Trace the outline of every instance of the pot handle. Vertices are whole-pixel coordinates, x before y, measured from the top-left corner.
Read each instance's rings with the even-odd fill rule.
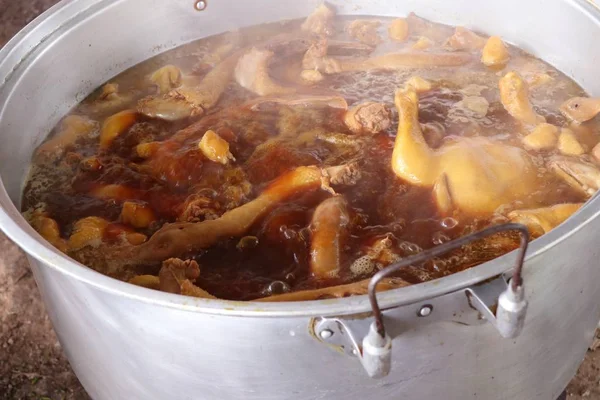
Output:
[[[322,318],[317,325],[315,332],[318,338],[326,341],[336,331],[341,332],[350,346],[350,354],[357,356],[370,377],[375,378],[380,378],[388,375],[391,367],[392,340],[386,331],[382,311],[377,300],[376,289],[379,282],[383,279],[408,266],[421,263],[430,259],[461,247],[467,244],[501,232],[516,231],[520,232],[520,244],[512,277],[507,285],[503,278],[493,280],[484,286],[468,288],[464,290],[472,307],[478,310],[499,332],[505,338],[514,338],[518,336],[523,328],[527,305],[524,295],[522,272],[524,258],[528,247],[529,233],[524,225],[511,223],[489,227],[485,229],[438,246],[402,260],[385,268],[373,276],[368,287],[368,294],[373,313],[374,319],[361,343],[355,336],[343,320],[338,318],[328,319]],[[484,299],[490,297],[490,292],[497,296],[497,307],[494,313]],[[420,311],[427,313],[426,306]]]

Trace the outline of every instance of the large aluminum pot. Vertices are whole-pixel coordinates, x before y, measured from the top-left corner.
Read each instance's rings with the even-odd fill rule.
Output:
[[[18,211],[21,190],[33,149],[66,112],[93,89],[117,73],[157,53],[198,38],[242,26],[305,16],[317,5],[317,0],[294,1],[274,0],[209,0],[205,11],[196,11],[192,0],[70,0],[59,4],[27,27],[0,52],[0,208],[0,228],[29,254],[30,263],[55,329],[77,376],[94,399],[354,399],[555,399],[576,372],[600,318],[600,250],[596,236],[600,226],[600,198],[593,199],[574,217],[530,246],[524,272],[526,296],[530,303],[523,331],[517,339],[505,339],[470,306],[464,289],[494,292],[488,280],[512,268],[514,253],[467,271],[439,280],[378,295],[385,312],[386,326],[393,337],[391,374],[380,380],[369,378],[352,351],[350,332],[360,338],[371,321],[370,306],[365,296],[339,300],[281,304],[247,303],[193,299],[140,288],[110,279],[78,264],[55,250],[30,228]],[[341,14],[403,15],[411,11],[440,22],[464,25],[501,36],[544,58],[579,81],[591,93],[599,96],[600,10],[588,0],[557,0],[451,1],[443,0],[334,0]]]

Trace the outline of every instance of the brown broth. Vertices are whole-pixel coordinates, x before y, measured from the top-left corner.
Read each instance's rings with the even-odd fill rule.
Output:
[[[185,76],[204,74],[212,68],[212,54],[230,44],[229,53],[298,27],[298,21],[255,27],[200,40],[159,55],[128,70],[109,81],[119,85],[119,94],[126,98],[110,107],[100,99],[101,87],[73,110],[70,115],[83,115],[99,123],[93,133],[81,138],[51,162],[35,160],[25,187],[22,209],[30,219],[39,208],[59,224],[61,237],[68,240],[75,222],[87,216],[99,216],[111,222],[114,230],[125,229],[150,236],[164,224],[180,219],[190,196],[203,197],[211,212],[186,218],[191,221],[213,218],[256,197],[271,180],[299,165],[334,165],[356,160],[361,167],[362,179],[354,186],[337,190],[348,200],[353,226],[344,247],[341,276],[321,281],[310,276],[308,264],[310,240],[309,222],[317,205],[329,195],[325,193],[301,195],[277,207],[246,233],[259,239],[255,248],[238,249],[239,238],[231,238],[200,252],[180,256],[198,260],[202,272],[195,284],[221,299],[249,300],[287,291],[317,288],[366,279],[370,274],[351,273],[348,267],[378,239],[391,238],[395,255],[405,257],[501,220],[510,206],[487,219],[458,221],[438,215],[430,189],[412,187],[396,177],[389,166],[398,121],[385,132],[371,137],[363,136],[359,147],[330,145],[313,137],[299,143],[295,138],[310,131],[342,134],[353,141],[356,137],[344,125],[342,111],[274,107],[254,113],[241,105],[255,96],[232,81],[218,105],[201,119],[189,119],[174,123],[139,117],[137,122],[114,142],[108,151],[99,150],[98,133],[101,122],[114,113],[134,107],[140,98],[155,93],[146,76],[162,66],[172,64],[180,68]],[[567,126],[557,107],[570,97],[584,95],[583,89],[555,68],[516,48],[510,46],[511,60],[505,68],[496,71],[476,62],[464,67],[358,72],[330,75],[315,86],[301,86],[299,90],[306,93],[338,92],[351,104],[367,101],[383,102],[393,108],[394,91],[415,74],[434,83],[436,88],[420,96],[420,123],[438,122],[446,129],[442,144],[456,136],[485,136],[520,147],[524,129],[505,111],[499,99],[498,80],[506,72],[514,69],[525,75],[541,71],[553,77],[552,82],[532,89],[531,96],[537,111],[555,125]],[[514,236],[508,235],[466,247],[445,257],[403,271],[398,275],[412,284],[438,278],[469,268],[513,249],[518,242]],[[543,163],[553,152],[531,153],[547,185],[532,195],[545,205],[583,201],[583,197],[546,170]],[[196,144],[210,128],[229,142],[236,161],[228,166],[212,163],[200,154]],[[103,273],[126,280],[139,273],[156,275],[160,266],[156,264],[114,271],[107,268],[93,246],[67,254]],[[150,205],[158,220],[143,230],[121,224],[119,217],[123,202],[127,198]],[[138,143],[164,141],[192,124],[195,128],[150,162],[142,159],[133,151]],[[300,56],[276,59],[271,76],[287,85],[298,85],[287,78],[299,71]],[[391,20],[382,17],[381,36],[386,39],[374,54],[408,49],[421,35],[412,35],[406,42],[394,43],[387,39],[386,27]],[[458,103],[468,95],[483,96],[490,104],[488,114],[478,117]],[[126,186],[129,190],[119,199],[101,199],[90,193],[108,184]],[[578,136],[590,148],[598,141],[599,123],[591,121]],[[433,23],[427,34],[433,38],[450,36],[454,29]],[[100,170],[87,170],[83,161],[92,156],[103,166]],[[436,39],[433,47],[425,51],[441,50],[444,42]],[[351,20],[341,17],[335,21],[339,28]],[[257,147],[270,140],[270,147],[258,151]],[[335,38],[348,40],[346,34]],[[105,242],[112,240],[105,232]]]

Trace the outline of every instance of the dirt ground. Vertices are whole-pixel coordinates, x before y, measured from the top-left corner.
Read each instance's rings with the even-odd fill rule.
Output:
[[[53,331],[26,261],[21,251],[4,236],[0,232],[0,400],[28,399],[45,400],[85,400],[89,399],[70,368]],[[57,1],[53,0],[24,1],[20,0],[0,0],[0,47],[22,27]],[[589,350],[586,358],[577,375],[568,387],[568,399],[581,399],[600,400],[600,350]],[[600,340],[595,344],[600,348]]]

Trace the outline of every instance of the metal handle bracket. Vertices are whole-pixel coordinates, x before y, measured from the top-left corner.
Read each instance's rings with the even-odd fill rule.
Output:
[[[508,283],[501,277],[481,285],[465,289],[462,293],[466,294],[469,304],[497,329],[502,337],[509,338],[517,337],[523,328],[527,306],[525,298],[522,277],[522,267],[529,240],[529,234],[525,225],[509,223],[488,228],[422,252],[393,264],[378,272],[370,281],[368,290],[369,298],[373,311],[374,321],[365,329],[364,320],[358,320],[335,318],[320,318],[315,321],[314,331],[318,339],[341,350],[346,354],[359,357],[361,363],[370,377],[379,378],[389,375],[391,366],[392,339],[386,330],[384,323],[384,315],[376,298],[376,287],[381,280],[405,267],[423,262],[469,243],[500,232],[511,231],[518,231],[521,237],[520,244],[512,277]],[[417,315],[422,317],[429,316],[434,306],[428,304],[419,309]],[[447,297],[457,295],[454,293],[431,300],[444,309]],[[495,304],[496,308],[495,314],[492,309]],[[430,323],[437,318],[429,318]],[[385,312],[391,314],[395,309]]]

